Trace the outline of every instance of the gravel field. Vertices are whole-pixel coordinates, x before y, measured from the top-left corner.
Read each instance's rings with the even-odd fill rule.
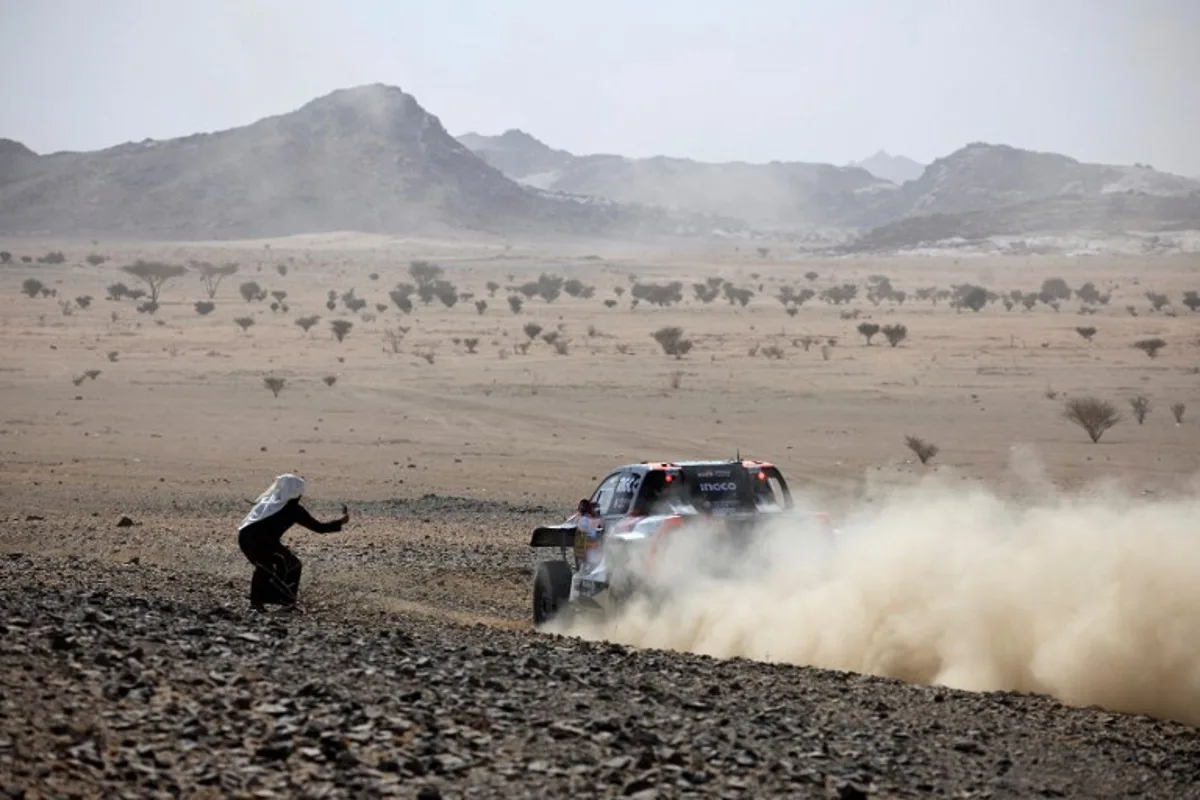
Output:
[[[1187,725],[1063,706],[1047,698],[1009,694],[970,694],[848,674],[652,651],[403,614],[363,616],[331,599],[309,602],[304,613],[253,615],[212,586],[207,574],[9,552],[0,562],[0,673],[3,677],[0,765],[3,787],[12,797],[328,797],[760,796],[864,797],[1200,797],[1200,738]]]

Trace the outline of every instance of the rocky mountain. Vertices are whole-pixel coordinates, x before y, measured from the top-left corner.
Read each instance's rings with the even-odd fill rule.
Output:
[[[632,158],[609,154],[577,155],[551,148],[527,133],[511,130],[497,137],[466,134],[459,141],[511,178],[527,185],[551,191],[606,198],[611,200],[741,219],[754,228],[785,230],[821,226],[853,226],[876,215],[877,209],[887,204],[896,187],[861,168],[797,162],[775,162],[755,164],[741,162],[709,163],[672,157]]]
[[[66,152],[39,156],[11,140],[0,144],[0,232],[176,238],[237,238],[335,230],[392,233],[474,230],[491,232],[601,235],[704,231],[714,221],[672,217],[659,209],[633,208],[595,199],[557,196],[518,184],[476,156],[446,132],[439,120],[400,89],[376,84],[331,92],[291,113],[270,117],[240,128],[164,141],[144,140],[94,152]]]
[[[924,170],[924,166],[909,158],[901,155],[893,156],[881,149],[870,158],[857,162],[852,162],[849,166],[862,168],[879,178],[889,181],[898,185],[920,177]]]

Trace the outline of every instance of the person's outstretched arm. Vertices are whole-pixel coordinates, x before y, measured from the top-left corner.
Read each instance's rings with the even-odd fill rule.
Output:
[[[341,531],[343,527],[349,520],[348,508],[343,504],[343,517],[327,522],[321,522],[317,520],[302,506],[297,506],[296,517],[296,523],[312,531],[319,533],[328,533]]]

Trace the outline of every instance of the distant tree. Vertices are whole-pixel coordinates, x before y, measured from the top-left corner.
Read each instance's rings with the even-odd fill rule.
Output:
[[[308,334],[311,328],[315,326],[319,321],[320,317],[316,315],[312,315],[298,318],[294,321],[297,326],[301,328],[304,334]]]
[[[38,263],[53,265],[58,265],[66,262],[65,254],[61,251],[51,251],[37,259]]]
[[[0,264],[7,264],[11,262],[12,256],[11,252],[7,251],[0,251]]]
[[[468,353],[474,354],[479,343],[479,337],[468,337],[463,339],[463,343]]]
[[[534,322],[530,322],[523,327],[523,331],[530,340],[536,339],[543,329],[541,325]]]
[[[150,262],[140,259],[133,264],[122,267],[123,271],[144,282],[148,288],[150,302],[157,306],[162,289],[167,282],[186,273],[186,268],[180,265],[157,262]]]
[[[269,293],[275,300],[277,303],[282,304],[286,298],[289,292],[282,290],[274,290]]]
[[[662,327],[655,331],[652,336],[660,346],[665,354],[680,359],[692,349],[692,341],[683,337],[683,329],[677,326]]]
[[[333,334],[338,342],[342,342],[353,326],[353,323],[344,319],[337,319],[330,322]]]
[[[35,278],[28,278],[23,282],[21,291],[29,297],[34,298],[38,297],[46,288],[44,284],[39,280]]]
[[[83,295],[75,298],[75,303],[82,309],[87,309],[90,305],[93,299],[90,295]]]
[[[520,314],[523,306],[523,299],[518,295],[510,295],[508,298],[508,304],[513,314]]]
[[[895,347],[907,337],[907,329],[905,325],[901,324],[890,324],[882,327],[881,331],[889,343],[890,347]]]
[[[1043,298],[1043,302],[1047,304],[1052,300],[1058,300],[1062,301],[1069,300],[1072,295],[1072,291],[1068,284],[1061,278],[1052,278],[1044,281],[1039,292],[1039,296]]]
[[[101,265],[107,261],[107,257],[96,253],[90,253],[85,260],[90,266],[97,266]]]
[[[129,295],[129,288],[122,282],[117,282],[109,285],[106,289],[106,296],[109,301],[118,301]]]
[[[1064,418],[1084,429],[1093,443],[1097,443],[1104,433],[1117,424],[1122,419],[1116,407],[1110,402],[1090,397],[1068,399],[1064,412]]]
[[[927,464],[929,460],[936,456],[939,451],[938,446],[915,436],[905,436],[905,445],[916,455],[922,465]]]
[[[878,334],[880,330],[880,326],[877,324],[864,322],[858,325],[857,330],[865,338],[867,347],[871,345],[871,340],[873,336]]]
[[[440,278],[444,272],[443,268],[430,262],[417,260],[410,263],[409,270],[409,274],[418,285],[426,283],[430,283]]]
[[[1150,303],[1153,311],[1160,311],[1166,306],[1170,304],[1170,300],[1167,294],[1149,291],[1144,294]]]
[[[215,265],[209,262],[192,262],[190,266],[198,273],[207,296],[210,300],[214,298],[221,282],[227,277],[236,273],[240,267],[235,263],[228,263],[221,265]]]
[[[1143,424],[1148,414],[1152,409],[1151,401],[1145,395],[1140,395],[1133,398],[1129,401],[1135,419],[1139,425]]]
[[[479,315],[483,315],[486,311],[488,307],[487,301],[483,299],[478,299],[480,300],[475,301],[475,307]]]
[[[1147,354],[1150,359],[1156,358],[1159,350],[1166,346],[1166,341],[1160,338],[1150,338],[1135,342],[1133,346],[1137,349],[1141,350]]]
[[[1081,337],[1090,342],[1097,332],[1097,328],[1088,326],[1090,327],[1076,327],[1075,330]]]
[[[1200,308],[1200,292],[1194,291],[1186,291],[1183,296],[1182,300],[1182,304],[1187,307],[1190,311],[1195,312]]]
[[[501,288],[500,284],[494,281],[488,281],[486,284],[486,288],[489,293],[489,297],[495,297],[496,292]]]
[[[204,316],[210,314],[216,307],[212,301],[198,301],[194,304],[194,308],[197,314]]]
[[[263,288],[255,281],[249,281],[242,283],[239,287],[239,293],[246,302],[261,302],[268,296],[267,290]]]
[[[255,324],[253,317],[243,316],[234,319],[235,324],[239,326],[244,333],[247,333],[249,328]]]
[[[1177,424],[1182,424],[1184,415],[1186,408],[1185,404],[1181,402],[1171,405],[1171,412]]]
[[[263,379],[264,385],[272,392],[274,397],[278,397],[280,393],[286,385],[286,379],[281,377],[269,376],[265,376]]]

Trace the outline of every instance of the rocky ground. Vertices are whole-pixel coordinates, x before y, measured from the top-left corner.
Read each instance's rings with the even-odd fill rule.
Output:
[[[1200,796],[1200,737],[1186,725],[1062,706],[1050,699],[1006,694],[978,695],[837,673],[586,643],[489,624],[456,624],[421,614],[357,614],[328,595],[306,605],[304,613],[255,615],[206,573],[9,551],[0,561],[0,683],[0,784],[11,797],[288,797],[759,796],[872,797]]]

